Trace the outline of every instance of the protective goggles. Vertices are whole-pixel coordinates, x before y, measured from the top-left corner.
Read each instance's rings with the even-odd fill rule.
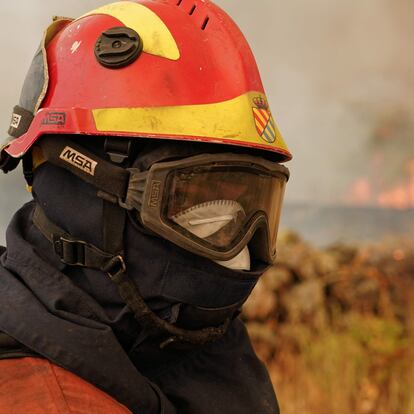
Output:
[[[130,198],[126,202],[127,208],[137,210],[137,218],[143,226],[166,239],[189,251],[216,261],[225,261],[234,258],[249,244],[249,250],[259,259],[271,264],[275,260],[277,235],[284,192],[290,174],[287,168],[279,164],[253,156],[230,154],[204,154],[169,162],[154,163],[148,171],[142,172],[130,170],[132,174],[128,192]]]
[[[129,210],[131,216],[149,230],[186,250],[219,262],[228,261],[236,257],[248,246],[248,250],[254,257],[267,263],[273,263],[276,255],[276,241],[285,186],[289,178],[289,172],[287,168],[277,163],[255,156],[240,154],[219,153],[198,155],[181,158],[174,161],[155,161],[145,172],[135,168],[126,169],[110,163],[63,137],[56,139],[52,136],[43,139],[40,143],[41,156],[36,156],[37,151],[33,150],[33,165],[37,166],[46,161],[66,169],[98,188],[98,196],[110,202],[118,204],[123,208]]]

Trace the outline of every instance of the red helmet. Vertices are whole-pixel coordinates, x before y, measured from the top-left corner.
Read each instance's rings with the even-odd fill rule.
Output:
[[[37,203],[32,220],[37,229],[52,243],[54,252],[66,265],[93,268],[105,273],[118,287],[120,296],[143,325],[168,335],[165,345],[177,341],[200,345],[221,337],[227,330],[230,319],[220,326],[188,331],[161,319],[146,303],[139,287],[128,274],[129,261],[124,229],[128,219],[183,249],[230,267],[228,261],[242,256],[241,269],[250,269],[250,247],[256,259],[269,264],[274,260],[277,230],[285,186],[289,176],[287,169],[278,163],[291,157],[271,114],[253,55],[242,33],[225,13],[207,0],[136,0],[116,2],[98,9],[75,20],[56,19],[48,29],[26,79],[19,105],[15,107],[9,132],[12,138],[0,149],[0,168],[9,172],[24,156],[26,180],[31,184],[38,148],[45,160],[68,171],[98,189],[96,196],[104,201],[102,245],[97,246],[72,235],[48,218],[54,204],[43,206]],[[106,143],[116,146],[132,141],[116,137],[193,141],[240,146],[268,152],[266,159],[238,151],[199,153],[177,159],[158,158],[146,169],[126,168],[112,156],[111,163],[65,135],[108,136]],[[36,140],[49,134],[35,146]],[[241,297],[237,307],[245,298]]]
[[[228,15],[208,0],[135,0],[116,2],[93,11],[75,20],[58,19],[49,27],[26,80],[19,106],[15,108],[9,133],[11,137],[2,149],[3,169],[7,170],[5,157],[15,163],[29,150],[39,137],[48,134],[75,134],[120,136],[199,141],[249,147],[273,152],[276,161],[288,161],[291,156],[280,134],[270,111],[254,57],[243,35]]]

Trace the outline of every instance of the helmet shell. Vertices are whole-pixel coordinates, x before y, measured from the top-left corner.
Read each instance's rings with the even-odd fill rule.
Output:
[[[123,136],[158,139],[201,141],[249,147],[272,152],[278,161],[288,161],[291,156],[270,111],[254,56],[245,38],[237,26],[225,12],[208,0],[134,0],[116,2],[97,9],[71,22],[67,21],[59,31],[48,39],[44,46],[46,76],[38,81],[44,83],[38,105],[34,109],[34,118],[28,131],[20,137],[8,143],[5,151],[13,157],[22,157],[41,136],[47,134],[74,134]],[[143,52],[127,66],[116,68],[110,68],[100,63],[95,53],[96,45],[104,32],[117,27],[133,29],[143,42]]]

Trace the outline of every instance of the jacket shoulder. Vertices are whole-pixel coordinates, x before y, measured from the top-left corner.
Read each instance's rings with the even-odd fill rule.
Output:
[[[57,414],[132,414],[127,408],[99,389],[68,371],[61,368],[44,359],[31,358],[0,360],[0,413],[6,413]]]

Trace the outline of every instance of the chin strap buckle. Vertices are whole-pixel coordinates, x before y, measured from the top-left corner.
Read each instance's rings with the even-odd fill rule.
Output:
[[[68,265],[73,266],[85,266],[85,262],[86,254],[85,254],[87,243],[82,241],[71,239],[66,236],[53,236],[53,244],[55,253],[59,256],[62,262]]]
[[[112,280],[119,276],[121,273],[125,273],[127,269],[123,255],[114,255],[107,253],[84,241],[74,239],[69,236],[55,234],[53,237],[53,246],[55,252],[63,263],[70,266],[77,266],[97,269],[107,273]]]
[[[110,278],[112,280],[116,279],[119,275],[126,273],[127,268],[124,259],[121,255],[117,255],[119,256],[112,257],[112,258],[102,269]]]
[[[122,164],[131,157],[132,151],[132,140],[118,137],[115,138],[111,137],[105,138],[104,149],[106,153],[112,162],[118,164]]]

